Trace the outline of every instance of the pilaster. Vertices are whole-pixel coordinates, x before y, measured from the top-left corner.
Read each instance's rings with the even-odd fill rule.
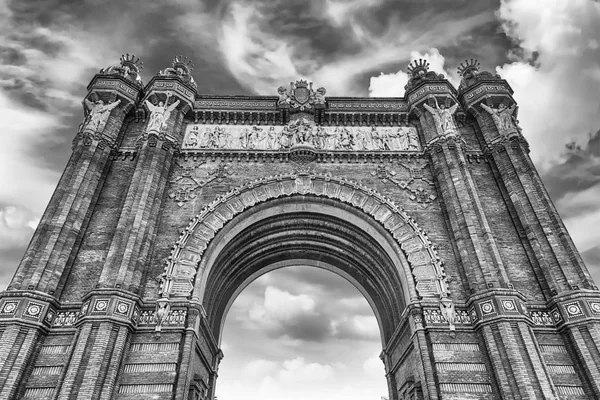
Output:
[[[84,100],[84,104],[87,114],[73,142],[73,153],[13,279],[7,290],[35,290],[55,295],[59,289],[60,279],[65,277],[77,250],[76,246],[85,231],[88,221],[105,179],[111,160],[111,153],[118,144],[121,126],[126,115],[134,106],[141,90],[140,86],[120,75],[109,75],[97,74],[88,86],[88,94]]]
[[[138,154],[133,176],[119,220],[100,279],[99,287],[109,287],[124,288],[135,293],[139,291],[144,270],[156,236],[156,229],[159,219],[159,211],[165,196],[165,189],[175,156],[180,150],[183,139],[183,117],[192,108],[196,90],[189,74],[191,68],[186,64],[178,65],[175,58],[173,68],[168,68],[152,79],[146,88],[146,93],[142,103],[147,111],[147,126],[137,140]],[[185,74],[168,71],[185,69]]]

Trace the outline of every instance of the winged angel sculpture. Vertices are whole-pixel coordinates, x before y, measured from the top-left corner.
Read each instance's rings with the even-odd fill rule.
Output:
[[[84,101],[86,106],[89,110],[89,113],[87,115],[83,124],[82,130],[90,130],[94,132],[98,131],[102,131],[106,123],[111,111],[120,104],[121,100],[117,100],[114,102],[106,104],[101,100],[98,100],[92,103],[92,102],[86,99]]]
[[[168,93],[167,96],[166,104],[160,101],[158,105],[154,105],[148,100],[145,101],[146,104],[151,113],[150,116],[150,120],[147,127],[147,132],[161,132],[166,126],[169,118],[172,112],[177,106],[181,102],[178,100],[169,106],[167,106],[170,97],[170,93]]]
[[[481,107],[491,115],[494,122],[497,128],[499,133],[504,135],[515,132],[519,131],[516,118],[517,118],[518,108],[516,104],[508,108],[503,102],[499,104],[498,108],[489,107],[485,103],[481,103]]]
[[[456,134],[457,130],[453,120],[453,116],[459,104],[455,104],[449,108],[448,108],[443,104],[440,106],[434,97],[436,107],[434,108],[430,106],[426,103],[424,103],[424,107],[432,114],[436,124],[438,131],[441,135],[452,134]]]

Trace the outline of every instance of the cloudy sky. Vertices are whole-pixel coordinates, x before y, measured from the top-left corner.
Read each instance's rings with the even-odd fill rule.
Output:
[[[275,95],[276,88],[298,78],[310,79],[334,96],[402,96],[408,61],[420,57],[428,58],[433,68],[457,84],[456,68],[464,58],[478,58],[484,69],[498,72],[511,83],[520,107],[519,119],[532,149],[531,154],[576,243],[596,279],[600,283],[600,115],[600,4],[593,0],[430,0],[316,0],[130,1],[0,0],[0,290],[8,283],[69,157],[71,140],[82,117],[81,100],[88,82],[99,68],[115,63],[123,52],[134,53],[144,59],[143,77],[147,82],[156,71],[168,65],[175,54],[183,54],[195,61],[194,76],[202,93]],[[220,371],[218,394],[220,400],[239,398],[267,400],[278,398],[284,389],[288,399],[377,399],[386,392],[382,363],[376,357],[381,347],[372,310],[354,287],[331,273],[300,267],[272,272],[258,279],[243,292],[231,308],[224,331],[225,358]]]

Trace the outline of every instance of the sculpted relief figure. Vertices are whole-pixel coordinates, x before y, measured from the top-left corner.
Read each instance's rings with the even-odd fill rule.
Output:
[[[98,100],[93,103],[85,98],[85,104],[89,111],[87,115],[83,124],[82,130],[90,130],[94,132],[98,131],[102,131],[107,121],[111,111],[121,103],[120,99],[112,103],[104,104],[103,100]]]
[[[151,112],[149,122],[147,128],[147,132],[162,132],[165,127],[166,129],[167,122],[172,112],[177,106],[181,102],[178,100],[169,106],[168,106],[163,102],[161,100],[157,106],[153,105],[149,100],[144,101]],[[167,96],[167,104],[168,102],[169,96]]]
[[[508,108],[503,102],[499,104],[498,108],[489,107],[485,103],[481,103],[482,108],[491,115],[494,122],[500,134],[504,134],[504,135],[515,132],[518,132],[518,127],[516,121],[516,115],[518,111],[518,107],[516,104]]]
[[[453,116],[459,104],[455,104],[449,108],[446,108],[445,105],[439,106],[436,98],[434,98],[436,107],[434,108],[430,106],[426,103],[424,103],[424,107],[433,115],[439,134],[444,135],[453,133],[454,134],[458,133],[455,125],[453,120]]]
[[[237,126],[203,125],[196,124],[188,126],[184,142],[185,148],[210,149],[277,150],[290,148],[296,145],[313,145],[316,149],[329,150],[360,151],[418,151],[420,148],[417,131],[414,127],[380,127],[314,126],[307,119],[299,119],[283,126],[269,126],[247,125]]]
[[[291,100],[287,90],[285,87],[282,86],[278,88],[278,96],[279,94],[278,104],[290,104]]]

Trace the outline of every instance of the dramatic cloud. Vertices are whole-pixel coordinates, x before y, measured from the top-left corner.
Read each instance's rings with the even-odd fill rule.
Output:
[[[600,129],[600,106],[598,100],[600,89],[600,2],[588,0],[557,0],[545,1],[543,6],[527,0],[502,0],[498,13],[506,33],[519,46],[511,53],[515,61],[497,68],[497,72],[510,83],[515,91],[515,98],[520,108],[519,117],[524,133],[530,142],[535,163],[544,170],[561,155],[565,144],[574,141],[579,144],[585,143],[589,135]]]

